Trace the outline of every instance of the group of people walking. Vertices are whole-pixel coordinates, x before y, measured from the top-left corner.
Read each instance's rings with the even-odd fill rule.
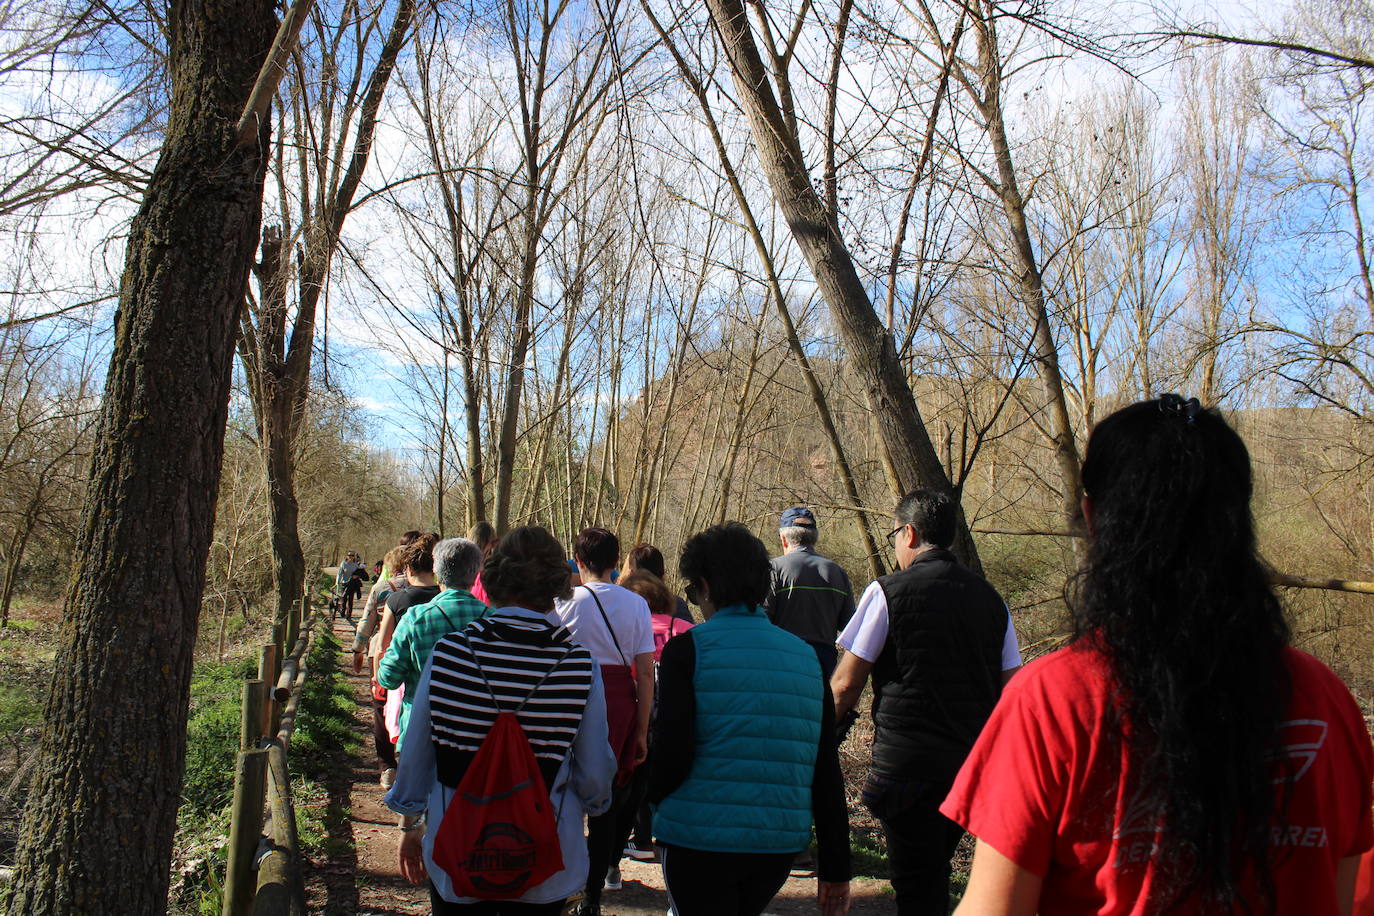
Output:
[[[1374,756],[1360,709],[1332,671],[1295,648],[1257,550],[1250,511],[1251,471],[1245,445],[1218,413],[1172,395],[1122,408],[1093,429],[1083,465],[1085,552],[1070,594],[1074,633],[1068,645],[1023,669],[1012,613],[996,590],[952,551],[960,508],[943,492],[916,490],[896,504],[890,536],[898,569],[865,587],[857,603],[844,569],[818,552],[818,518],[809,506],[792,506],[779,516],[780,557],[738,522],[714,526],[687,539],[676,568],[703,621],[695,624],[665,584],[662,553],[641,543],[623,555],[615,533],[595,526],[578,533],[570,553],[543,527],[518,527],[500,538],[484,523],[463,539],[408,532],[387,556],[356,629],[354,670],[373,659],[375,735],[387,805],[400,815],[400,871],[428,885],[435,914],[556,914],[578,896],[576,913],[599,914],[604,889],[618,887],[621,853],[658,857],[676,916],[752,916],[763,912],[815,835],[818,909],[839,915],[850,908],[848,811],[837,749],[871,681],[874,742],[862,799],[883,827],[898,914],[946,914],[952,855],[966,829],[978,843],[960,914],[1222,912],[1351,913],[1360,855],[1374,845],[1370,814]]]

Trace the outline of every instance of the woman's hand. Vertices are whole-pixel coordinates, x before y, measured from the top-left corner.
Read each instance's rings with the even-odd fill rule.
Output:
[[[634,757],[634,762],[636,766],[643,763],[647,759],[648,753],[648,736],[646,732],[641,731],[636,734]]]
[[[818,879],[817,884],[817,899],[820,912],[823,916],[844,916],[850,909],[851,898],[849,881],[837,882],[831,882]]]
[[[423,884],[428,877],[423,855],[422,839],[424,830],[419,829],[402,832],[399,847],[399,864],[401,875],[413,884]]]

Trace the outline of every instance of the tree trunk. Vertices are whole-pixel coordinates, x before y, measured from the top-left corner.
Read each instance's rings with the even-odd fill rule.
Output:
[[[9,906],[14,913],[77,913],[164,914],[182,771],[192,658],[216,506],[237,322],[261,219],[265,127],[258,144],[240,145],[235,126],[277,29],[270,0],[173,0],[168,17],[171,108],[163,150],[129,234],[112,353],[101,406],[83,519],[73,554],[80,559],[65,602],[62,645],[54,663],[36,779],[25,809]]]
[[[332,258],[370,156],[379,108],[398,56],[408,38],[415,11],[415,0],[401,0],[366,86],[348,166],[333,184],[320,175],[322,204],[308,216],[294,322],[286,341],[287,296],[290,266],[282,254],[282,234],[272,229],[262,234],[262,261],[257,267],[263,298],[256,323],[247,312],[242,319],[244,340],[240,350],[260,424],[271,504],[271,538],[277,594],[276,622],[284,622],[303,592],[305,563],[298,527],[299,510],[294,485],[296,438],[309,396],[317,309]],[[331,137],[330,120],[326,120],[323,136]],[[350,125],[345,123],[340,129],[347,135]]]
[[[3,589],[0,593],[0,628],[7,627],[10,619],[10,612],[16,585],[16,580],[29,539],[36,524],[36,518],[26,514],[21,530],[15,532],[10,547],[4,559],[5,567],[5,575]]]
[[[1002,72],[994,25],[994,11],[985,2],[983,18],[976,22],[983,91],[979,104],[997,164],[999,185],[996,189],[1001,199],[1020,272],[1017,278],[1023,305],[1033,326],[1033,351],[1050,418],[1052,447],[1059,473],[1061,509],[1068,530],[1078,532],[1082,527],[1080,465],[1073,425],[1069,415],[1056,346],[1048,316],[1042,277],[1033,245],[1006,132],[1001,104]]]
[[[267,474],[270,508],[270,532],[272,548],[274,576],[277,586],[277,606],[274,620],[280,624],[284,623],[302,594],[305,574],[305,562],[299,534],[299,505],[295,490],[294,431],[290,429],[290,402],[284,398],[278,398],[263,428],[263,444],[267,451]]]
[[[792,353],[802,374],[822,428],[826,435],[849,504],[856,507],[862,504],[853,472],[824,392],[815,374],[792,319],[773,258],[755,218],[718,127],[705,90],[647,4],[642,0],[645,10],[677,64],[680,73],[699,103],[725,176],[744,219],[744,223],[765,272],[772,298]],[[835,87],[851,2],[847,0],[842,5],[827,97],[826,122],[825,208],[833,222],[837,206],[833,135],[835,110]],[[874,539],[865,513],[855,510],[855,520],[862,539],[871,576],[876,579],[884,573],[880,550]]]
[[[849,253],[814,186],[796,138],[778,104],[747,19],[742,0],[706,0],[728,58],[740,102],[749,119],[752,136],[773,195],[841,331],[849,361],[860,381],[902,490],[920,485],[947,493],[958,502],[958,497],[930,440],[888,330],[879,321]],[[961,512],[953,550],[974,570],[981,568],[970,532]]]

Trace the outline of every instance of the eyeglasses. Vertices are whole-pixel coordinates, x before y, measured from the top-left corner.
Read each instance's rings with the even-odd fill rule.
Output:
[[[887,539],[895,550],[896,545],[896,536],[901,532],[905,530],[910,525],[901,525],[894,529],[887,535]]]

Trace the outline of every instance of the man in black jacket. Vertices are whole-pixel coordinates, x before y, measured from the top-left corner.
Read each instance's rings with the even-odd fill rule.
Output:
[[[937,811],[997,700],[1003,685],[1020,665],[1020,655],[1008,608],[991,584],[959,563],[949,549],[956,529],[956,507],[947,496],[932,490],[915,490],[900,501],[894,512],[893,541],[900,570],[869,585],[838,642],[845,652],[831,680],[838,722],[853,709],[871,673],[873,680],[873,760],[863,800],[883,826],[899,916],[947,914],[950,859],[963,831]]]

